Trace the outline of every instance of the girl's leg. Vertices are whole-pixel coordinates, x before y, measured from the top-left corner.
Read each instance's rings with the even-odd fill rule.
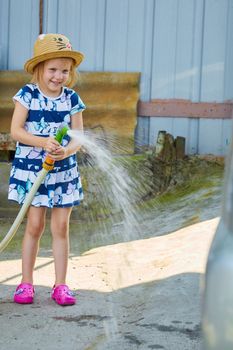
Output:
[[[31,206],[28,211],[26,228],[23,240],[22,247],[22,283],[29,283],[33,284],[33,273],[35,262],[39,247],[39,243],[40,239],[45,227],[45,220],[46,208],[42,207],[35,207]]]
[[[55,286],[62,284],[66,284],[66,277],[68,261],[69,251],[69,221],[72,208],[53,208],[51,215],[51,229],[53,241],[52,245],[55,264]]]

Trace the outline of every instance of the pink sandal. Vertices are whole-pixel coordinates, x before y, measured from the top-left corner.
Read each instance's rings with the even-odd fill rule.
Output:
[[[14,294],[14,302],[21,304],[29,304],[33,303],[34,295],[35,291],[33,285],[29,283],[22,283],[18,285]]]
[[[63,306],[68,305],[72,305],[76,303],[76,299],[74,295],[75,295],[69,288],[67,285],[63,284],[62,284],[55,287],[54,285],[51,296],[53,300],[55,300],[56,303]]]

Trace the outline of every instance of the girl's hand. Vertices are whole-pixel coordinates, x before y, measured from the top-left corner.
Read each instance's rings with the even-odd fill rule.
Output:
[[[49,157],[55,161],[62,160],[67,157],[68,157],[68,153],[66,148],[60,145],[59,146],[55,151],[49,153]]]
[[[52,137],[48,137],[44,139],[44,147],[43,147],[46,152],[50,154],[51,153],[57,152],[55,151],[61,147],[58,141],[57,141]]]

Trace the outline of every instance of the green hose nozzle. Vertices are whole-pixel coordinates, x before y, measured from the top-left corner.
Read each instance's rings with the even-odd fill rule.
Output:
[[[59,142],[61,145],[64,136],[66,135],[69,129],[69,127],[68,126],[63,124],[64,125],[62,125],[59,127],[55,136],[55,140]]]

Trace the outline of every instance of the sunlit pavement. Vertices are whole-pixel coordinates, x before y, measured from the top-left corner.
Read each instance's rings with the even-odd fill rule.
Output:
[[[0,349],[81,349],[157,349],[178,350],[201,349],[201,284],[209,247],[219,219],[215,218],[182,229],[167,235],[101,247],[86,251],[80,255],[71,249],[71,255],[69,265],[68,284],[77,294],[77,305],[70,307],[60,307],[51,300],[50,293],[54,276],[52,256],[40,254],[37,260],[34,278],[36,290],[36,297],[33,305],[17,305],[12,302],[12,297],[15,287],[20,282],[20,255],[5,252],[1,255],[0,268],[0,314],[1,326]]]

